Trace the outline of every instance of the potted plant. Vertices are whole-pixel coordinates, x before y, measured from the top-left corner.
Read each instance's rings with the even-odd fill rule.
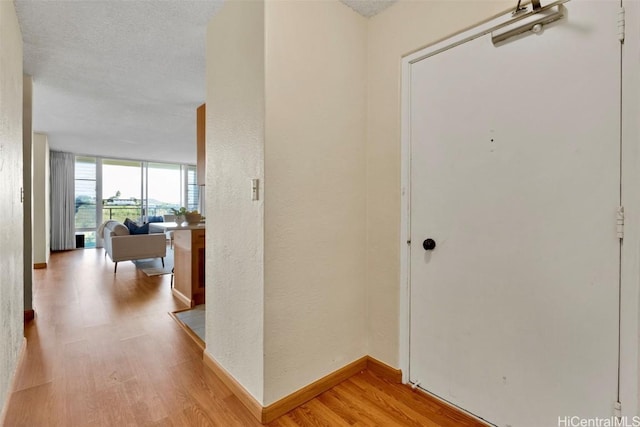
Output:
[[[202,217],[200,213],[196,210],[190,211],[183,207],[179,208],[181,209],[176,209],[172,208],[173,213],[175,214],[176,218],[175,220],[177,224],[181,224],[185,219],[188,224],[193,225],[197,224],[201,221]]]

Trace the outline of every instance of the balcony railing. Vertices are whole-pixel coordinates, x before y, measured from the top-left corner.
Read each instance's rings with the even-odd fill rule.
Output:
[[[179,208],[175,205],[150,206],[146,211],[139,203],[138,205],[102,206],[103,220],[116,220],[122,222],[127,218],[138,222],[144,216],[161,216],[167,214],[172,214],[171,208]],[[96,204],[83,204],[76,207],[75,222],[76,229],[89,229],[98,227],[96,217]]]

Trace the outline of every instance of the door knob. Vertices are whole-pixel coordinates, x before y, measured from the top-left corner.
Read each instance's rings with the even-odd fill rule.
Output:
[[[432,250],[436,247],[436,243],[434,239],[429,238],[423,241],[423,248],[428,251],[431,250]]]

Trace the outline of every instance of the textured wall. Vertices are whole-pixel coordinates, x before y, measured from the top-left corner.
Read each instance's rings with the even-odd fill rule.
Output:
[[[50,217],[49,160],[49,148],[47,136],[43,134],[34,133],[33,140],[33,176],[32,180],[33,202],[33,263],[47,263],[50,255],[50,234],[49,225]]]
[[[33,221],[32,192],[32,126],[32,77],[24,74],[23,79],[23,114],[22,118],[23,128],[23,181],[24,195],[23,210],[24,214],[23,227],[23,248],[24,266],[23,270],[24,284],[24,310],[32,310],[33,254],[32,241],[33,231],[32,227]]]
[[[368,78],[367,155],[366,159],[367,183],[367,269],[369,328],[369,354],[393,366],[399,366],[400,225],[401,119],[400,103],[401,75],[401,60],[402,56],[478,23],[514,6],[512,1],[442,1],[400,1],[369,20],[367,61]]]
[[[399,308],[400,146],[400,69],[401,56],[486,19],[511,6],[505,2],[400,2],[368,21],[338,2],[227,2],[209,25],[207,56],[207,284],[207,350],[265,406],[367,353],[394,366],[399,366]],[[264,203],[250,201],[250,178],[264,178]]]
[[[23,341],[23,206],[20,200],[20,189],[22,185],[22,107],[23,103],[22,40],[13,2],[9,1],[0,1],[0,207],[0,287],[0,406],[4,408],[7,398],[10,384],[15,371],[21,346]]]
[[[366,19],[337,1],[292,1],[266,2],[266,118],[265,169],[265,404],[269,404],[330,373],[366,354],[365,219]]]
[[[207,352],[232,375],[259,401],[263,401],[263,295],[264,289],[263,260],[263,200],[251,201],[251,179],[263,179],[264,141],[264,4],[260,1],[228,1],[209,24],[207,36],[207,107],[206,148],[207,166],[206,199],[207,224],[206,291],[207,307],[206,334]]]

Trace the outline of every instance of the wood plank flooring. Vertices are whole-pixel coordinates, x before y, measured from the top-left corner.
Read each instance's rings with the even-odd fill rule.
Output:
[[[34,303],[37,317],[26,326],[27,352],[17,375],[15,388],[11,395],[4,425],[9,427],[30,426],[260,426],[222,382],[203,365],[201,350],[167,313],[184,307],[170,293],[170,276],[148,277],[127,262],[119,264],[117,276],[113,274],[113,265],[100,249],[86,249],[53,254],[47,269],[34,270]],[[392,384],[369,372],[362,372],[268,425],[273,427],[302,426],[483,426],[402,385]]]

